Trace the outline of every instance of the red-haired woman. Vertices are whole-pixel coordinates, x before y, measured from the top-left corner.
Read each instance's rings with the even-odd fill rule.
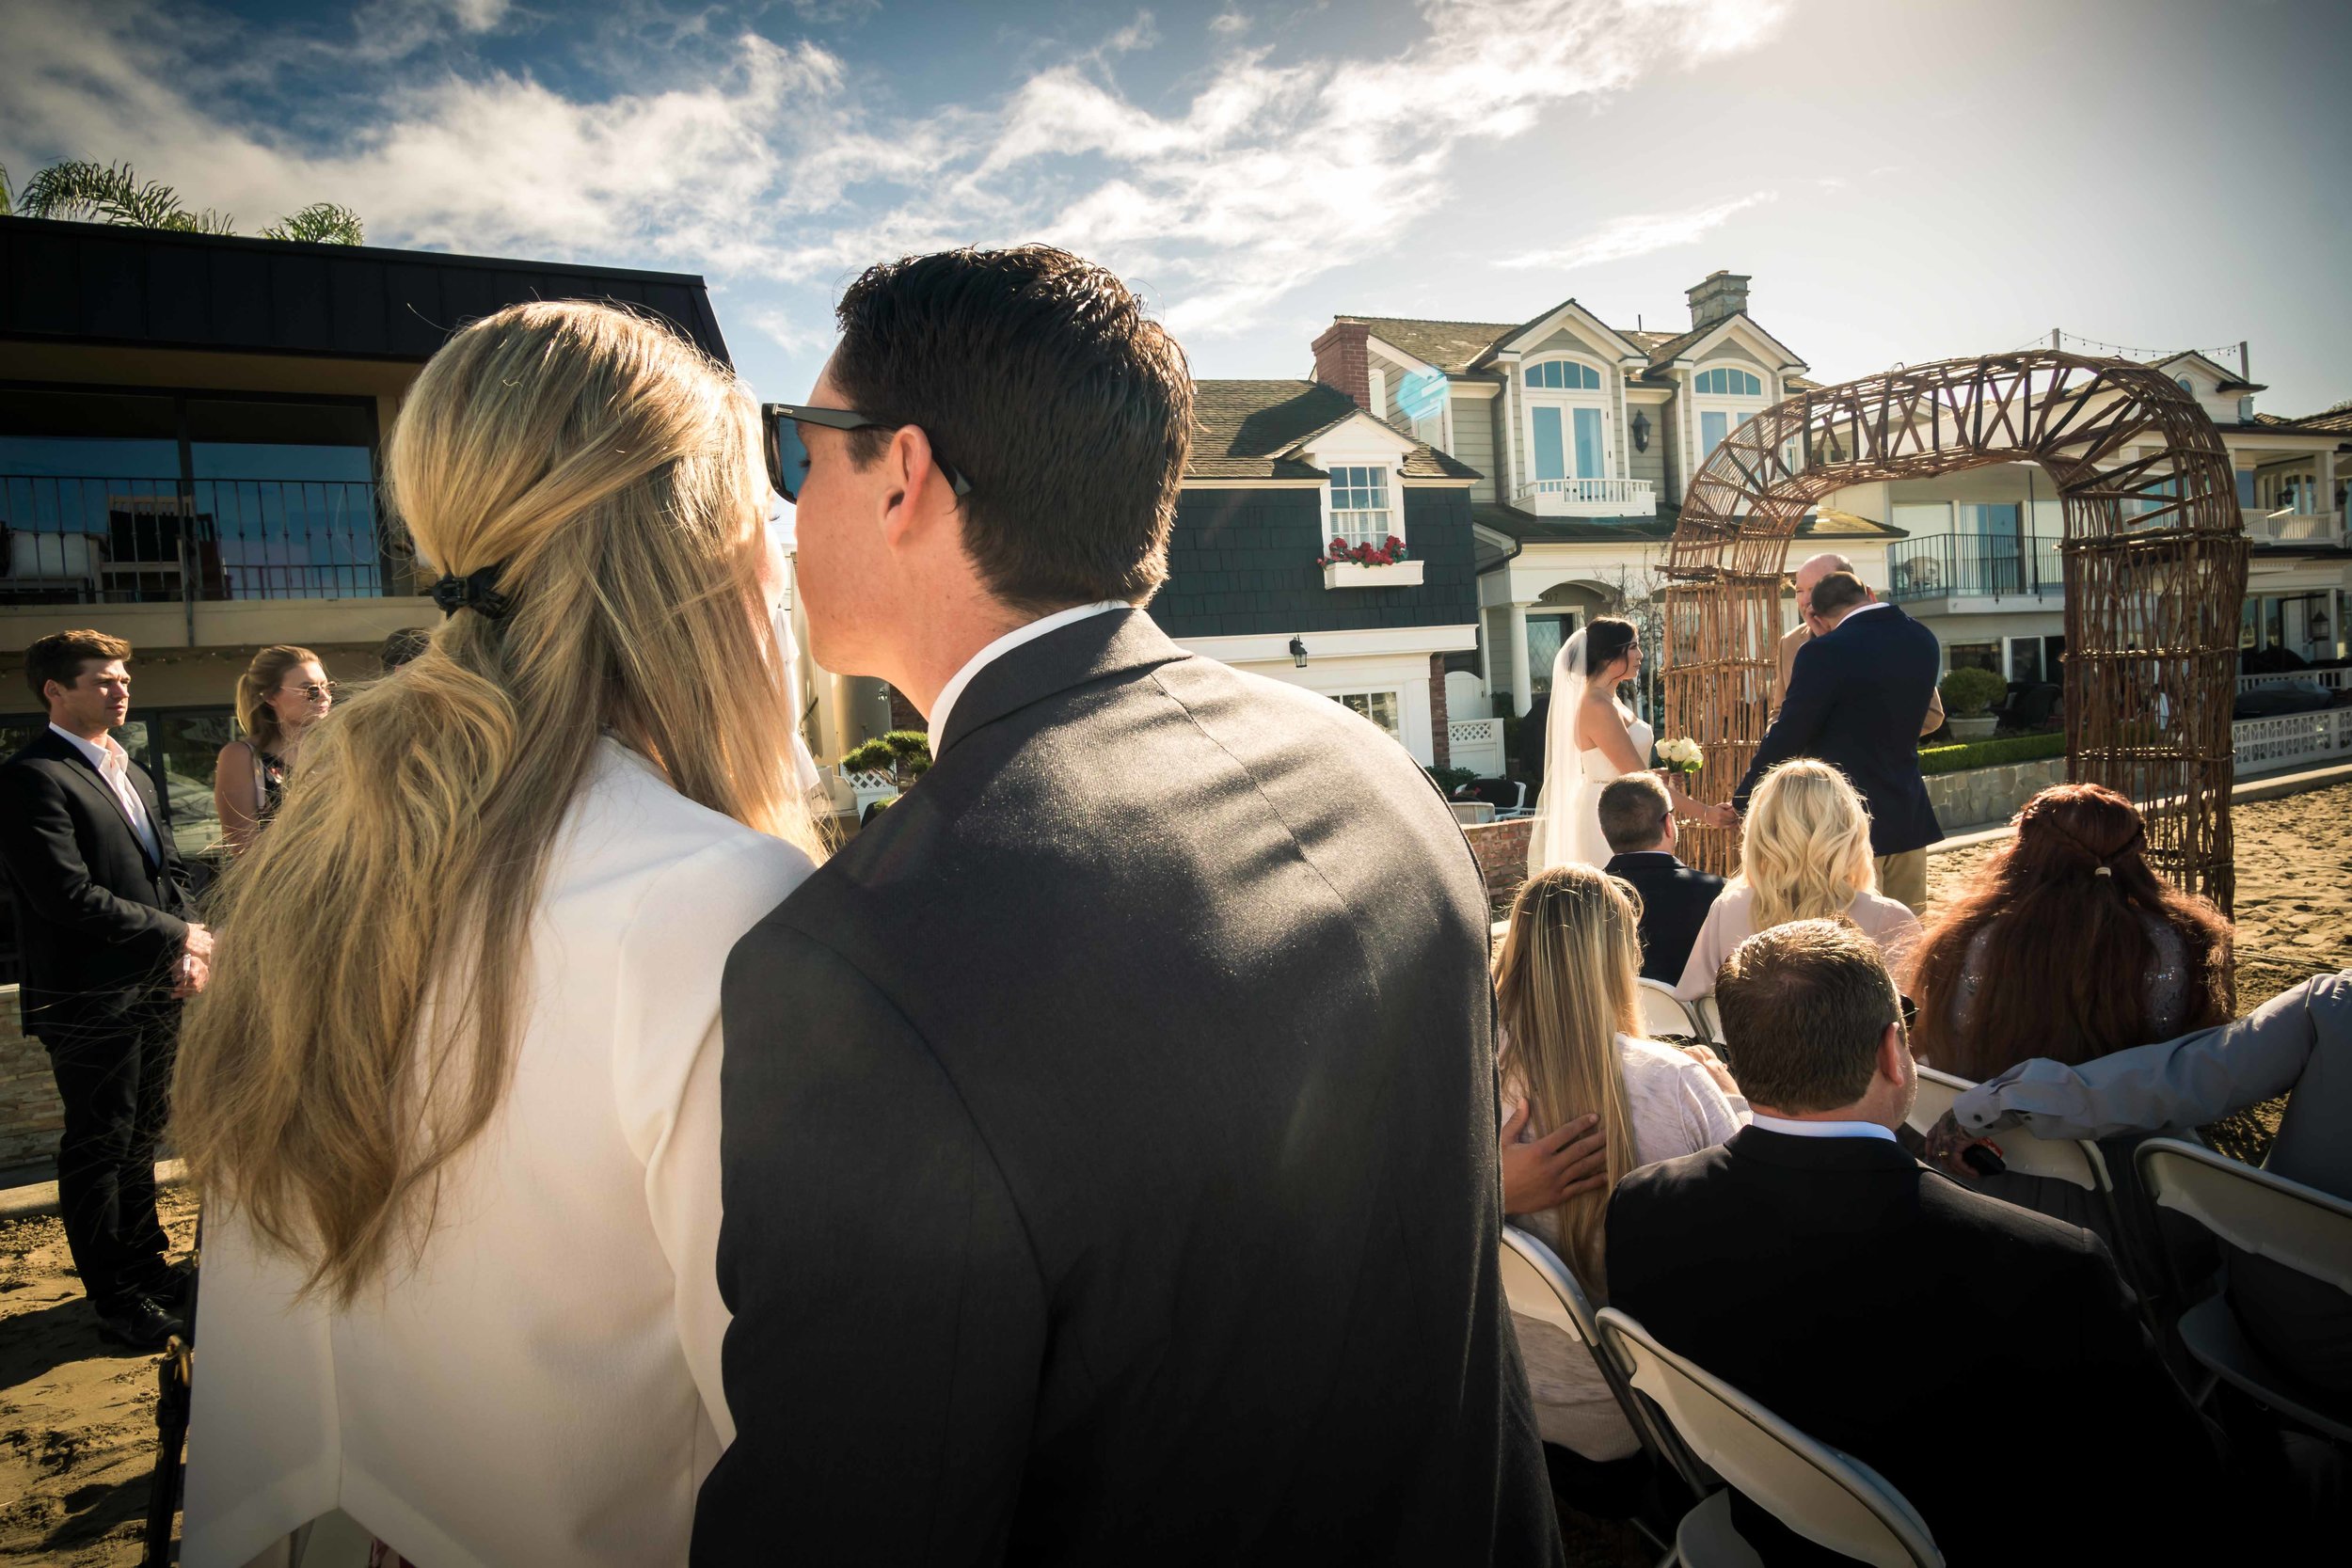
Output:
[[[1909,992],[1918,1006],[1912,1048],[1920,1063],[1977,1083],[2036,1056],[2073,1064],[2228,1022],[2232,927],[2211,905],[2163,881],[2146,862],[2144,820],[2127,798],[2101,785],[2076,783],[2045,789],[2021,808],[2013,843],[1981,867],[1963,893],[1935,919],[1913,952]],[[2142,1203],[2122,1205],[2127,1236],[2114,1235],[2106,1212],[2087,1193],[2065,1182],[2011,1172],[1978,1182],[1986,1194],[2094,1230],[2145,1280],[2154,1266],[2156,1238],[2144,1230]],[[2137,1188],[2126,1137],[2106,1151],[2108,1167],[2127,1191]],[[2194,1254],[2202,1253],[2192,1226],[2177,1238]]]
[[[2126,798],[2099,784],[2057,785],[2033,797],[2017,815],[2015,841],[1983,866],[1963,894],[1937,917],[1915,949],[1909,989],[1920,1010],[1912,1046],[1922,1062],[1975,1083],[2036,1056],[2073,1063],[2227,1022],[2232,927],[2212,906],[2164,882],[2146,863],[2144,819]]]

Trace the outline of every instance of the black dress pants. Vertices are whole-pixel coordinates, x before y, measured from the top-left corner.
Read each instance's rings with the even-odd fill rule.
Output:
[[[167,1117],[180,1010],[176,1003],[157,1002],[119,1020],[43,1030],[65,1117],[56,1165],[60,1215],[87,1299],[101,1311],[111,1311],[159,1279],[168,1243],[156,1211],[155,1155]]]

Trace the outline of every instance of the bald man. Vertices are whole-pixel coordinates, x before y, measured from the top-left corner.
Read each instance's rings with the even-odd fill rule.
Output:
[[[1810,623],[1812,618],[1811,591],[1820,578],[1834,571],[1855,571],[1851,562],[1840,554],[1825,553],[1809,558],[1799,565],[1793,578],[1800,617],[1799,624],[1779,641],[1777,651],[1777,670],[1771,716],[1776,719],[1788,687],[1797,653],[1814,635]],[[1946,716],[1939,694],[1931,691],[1926,716],[1918,734],[1927,736],[1944,725]]]

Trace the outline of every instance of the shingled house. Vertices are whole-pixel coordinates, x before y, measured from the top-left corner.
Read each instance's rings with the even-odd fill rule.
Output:
[[[1450,760],[1443,663],[1477,645],[1470,493],[1483,476],[1462,461],[1373,417],[1343,390],[1310,380],[1209,380],[1196,383],[1196,431],[1176,515],[1168,583],[1150,608],[1163,630],[1192,651],[1328,695],[1382,726],[1424,765]],[[1392,537],[1403,542],[1405,559],[1385,564],[1327,563],[1335,543],[1377,549]]]
[[[1691,325],[1678,333],[1611,326],[1571,297],[1531,320],[1506,324],[1341,314],[1312,346],[1315,375],[1391,427],[1477,471],[1468,492],[1477,569],[1480,644],[1456,681],[1456,710],[1481,704],[1519,714],[1546,689],[1556,650],[1584,619],[1648,588],[1692,475],[1729,431],[1808,383],[1804,361],[1748,314],[1748,277],[1717,271],[1687,292]],[[1884,582],[1884,542],[1898,533],[1882,523],[1826,510],[1804,524],[1804,534],[1851,556],[1867,579]]]

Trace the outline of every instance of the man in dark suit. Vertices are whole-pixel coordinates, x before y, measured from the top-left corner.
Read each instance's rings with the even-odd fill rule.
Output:
[[[1917,1088],[1897,994],[1871,941],[1843,922],[1801,921],[1758,933],[1734,950],[1716,984],[1729,1060],[1754,1117],[1728,1144],[1635,1171],[1615,1189],[1605,1226],[1611,1300],[1677,1351],[1810,1435],[1874,1467],[1918,1510],[1948,1562],[2218,1561],[2233,1554],[2208,1549],[2220,1475],[2210,1436],[2154,1354],[2104,1244],[2090,1233],[1977,1194],[1917,1164],[1895,1140]],[[1740,1498],[1734,1517],[1769,1562],[1824,1558]]]
[[[1659,779],[1645,773],[1625,776],[1604,786],[1597,802],[1600,826],[1613,855],[1604,872],[1628,882],[1641,897],[1642,975],[1673,986],[1679,980],[1706,915],[1724,883],[1722,878],[1689,867],[1676,856],[1677,832],[1671,798]]]
[[[721,1288],[732,1314],[723,1368],[736,1436],[700,1493],[692,1560],[715,1563],[1556,1563],[1562,1549],[1498,1270],[1497,1117],[1484,887],[1450,814],[1405,750],[1334,702],[1185,654],[1137,607],[1158,585],[1190,428],[1190,381],[1180,351],[1109,273],[1038,245],[914,258],[871,269],[842,299],[842,340],[794,429],[772,436],[797,510],[800,582],[818,663],[887,679],[929,717],[935,765],[735,948],[725,982]],[[825,410],[891,410],[866,431]]]
[[[1942,836],[1917,762],[1918,726],[1935,689],[1940,653],[1934,634],[1892,605],[1880,603],[1851,572],[1831,572],[1812,587],[1813,639],[1798,650],[1785,698],[1733,798],[1734,808],[1744,813],[1750,793],[1769,768],[1796,757],[1813,757],[1840,768],[1860,794],[1871,816],[1871,841],[1882,893],[1921,913],[1926,908],[1926,849]]]
[[[154,1156],[165,1121],[181,998],[201,985],[211,941],[205,928],[187,920],[186,882],[151,779],[110,736],[128,714],[130,644],[102,633],[81,629],[41,637],[26,652],[27,683],[49,712],[49,727],[0,767],[0,856],[17,904],[24,975],[20,994],[24,1026],[50,1053],[65,1119],[56,1164],[60,1212],[76,1269],[106,1337],[138,1348],[155,1348],[180,1328],[187,1271],[169,1267],[155,1202]]]

